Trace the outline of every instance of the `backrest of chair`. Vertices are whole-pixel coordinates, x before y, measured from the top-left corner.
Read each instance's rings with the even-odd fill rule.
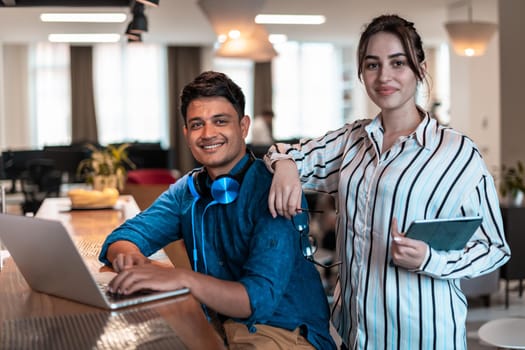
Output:
[[[43,200],[48,197],[56,197],[60,196],[60,189],[62,182],[62,173],[56,169],[54,160],[43,158],[38,158],[27,161],[26,168],[21,177],[22,191],[24,195],[24,203],[22,203],[22,209],[24,213],[32,212],[35,213],[39,208]]]
[[[127,182],[133,184],[171,184],[175,182],[176,178],[172,174],[169,169],[137,169],[128,171],[127,176]]]
[[[26,164],[27,174],[23,179],[37,186],[39,192],[45,192],[49,196],[58,196],[60,192],[61,180],[61,172],[56,169],[54,160],[44,158],[38,159],[29,160]]]

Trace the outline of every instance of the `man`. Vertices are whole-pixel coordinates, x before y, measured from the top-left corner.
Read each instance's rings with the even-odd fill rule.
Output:
[[[214,310],[222,321],[228,344],[231,349],[253,347],[260,349],[334,349],[335,345],[329,334],[329,310],[319,275],[314,266],[303,257],[299,247],[299,236],[291,222],[282,217],[273,219],[266,205],[271,178],[263,163],[247,153],[245,139],[250,123],[249,117],[244,115],[245,101],[241,89],[223,73],[204,72],[184,88],[181,95],[181,112],[185,123],[184,134],[192,154],[204,167],[191,172],[172,185],[148,209],[126,222],[109,235],[104,244],[100,256],[101,261],[112,266],[119,273],[110,284],[111,291],[127,294],[142,289],[167,290],[185,287],[203,304],[205,311]],[[193,271],[182,268],[166,268],[151,264],[147,256],[177,239],[184,239],[188,254],[192,259]]]

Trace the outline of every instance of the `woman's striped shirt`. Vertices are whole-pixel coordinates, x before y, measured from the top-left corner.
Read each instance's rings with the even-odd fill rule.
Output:
[[[372,120],[360,120],[315,139],[302,139],[298,145],[280,144],[271,148],[266,158],[267,164],[287,156],[296,160],[304,190],[325,191],[335,197],[338,210],[337,233],[337,253],[343,262],[334,299],[333,321],[348,348],[366,349],[466,349],[466,329],[467,301],[460,289],[460,279],[475,277],[489,272],[504,264],[510,258],[510,250],[505,240],[498,198],[493,179],[488,171],[476,146],[469,138],[452,129],[438,125],[436,120],[427,115],[411,135],[399,138],[388,151],[381,152],[384,131],[379,116]],[[390,265],[391,222],[394,217],[398,220],[398,232],[404,232],[412,221],[418,219],[446,218],[481,215],[483,223],[462,251],[436,251],[431,249],[420,270],[412,271]]]

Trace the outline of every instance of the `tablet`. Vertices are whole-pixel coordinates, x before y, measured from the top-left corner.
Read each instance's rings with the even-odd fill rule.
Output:
[[[405,235],[407,237],[424,241],[437,250],[460,250],[464,248],[469,240],[480,225],[482,221],[481,216],[474,216],[472,217],[463,217],[447,219],[416,220],[412,222]]]

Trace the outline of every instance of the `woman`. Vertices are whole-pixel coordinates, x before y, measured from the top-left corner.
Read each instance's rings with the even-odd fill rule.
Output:
[[[337,224],[337,251],[343,263],[340,267],[340,278],[334,298],[333,321],[343,341],[343,348],[376,349],[466,349],[467,301],[460,289],[460,279],[474,277],[490,272],[505,263],[510,258],[510,250],[505,240],[497,195],[493,181],[475,144],[467,137],[452,129],[441,126],[425,111],[415,103],[417,85],[425,82],[426,66],[422,42],[413,24],[395,15],[384,15],[374,19],[363,32],[358,47],[358,73],[371,100],[381,109],[374,119],[360,120],[315,139],[304,139],[297,145],[278,144],[273,146],[265,157],[266,164],[275,171],[269,202],[271,213],[291,217],[300,207],[301,182],[304,189],[326,192],[335,197],[339,212]],[[449,218],[476,215],[483,216],[482,224],[463,250],[449,251],[436,251],[423,242],[401,235],[415,219]]]

